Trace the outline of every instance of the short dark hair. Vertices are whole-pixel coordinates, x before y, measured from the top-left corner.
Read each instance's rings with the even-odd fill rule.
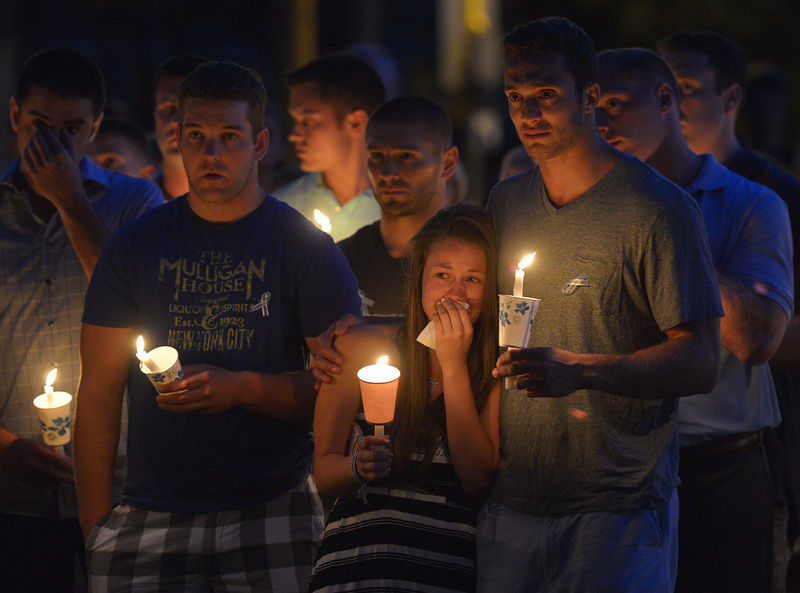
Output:
[[[196,67],[207,60],[199,55],[191,53],[183,53],[169,57],[160,64],[155,74],[153,82],[153,93],[157,92],[158,86],[164,78],[171,77],[178,77],[182,79],[189,75]]]
[[[98,130],[98,136],[105,134],[110,134],[124,137],[136,146],[143,154],[148,155],[149,153],[146,135],[143,129],[133,121],[127,118],[119,116],[106,116],[103,119]]]
[[[744,52],[738,45],[728,38],[717,33],[704,31],[696,32],[682,31],[660,39],[656,45],[657,51],[662,54],[671,51],[694,51],[707,57],[715,73],[716,83],[716,90],[719,94],[736,82],[744,89],[747,76],[747,61]]]
[[[386,90],[383,82],[372,66],[357,56],[341,53],[333,53],[321,57],[289,73],[286,79],[287,85],[291,88],[308,83],[317,84],[320,99],[335,106],[340,117],[358,110],[363,110],[369,115],[385,101]]]
[[[624,48],[605,50],[599,53],[597,57],[599,65],[610,64],[626,73],[631,78],[655,90],[663,84],[668,84],[673,92],[676,102],[679,100],[680,90],[675,75],[665,60],[654,51],[650,49],[638,48]]]
[[[548,53],[559,54],[564,57],[567,69],[573,77],[578,91],[582,91],[597,81],[597,65],[595,48],[591,38],[577,25],[564,17],[546,17],[516,27],[503,41],[505,58],[524,58],[535,55]]]
[[[179,114],[182,121],[186,99],[190,97],[211,101],[246,101],[250,108],[249,120],[251,124],[254,139],[264,127],[264,117],[267,95],[260,75],[251,69],[231,62],[221,62],[209,61],[200,65],[181,82],[179,89],[178,98]]]
[[[19,105],[26,101],[33,87],[41,87],[58,95],[63,98],[75,97],[89,99],[92,105],[92,112],[95,119],[102,113],[106,99],[106,91],[104,78],[97,64],[82,52],[69,47],[56,47],[38,51],[29,57],[23,64],[14,95]]]
[[[410,123],[421,124],[425,129],[425,137],[433,142],[440,152],[447,149],[453,144],[453,128],[451,120],[445,111],[435,102],[426,98],[417,96],[405,96],[393,99],[385,103],[374,112],[367,125],[367,136],[369,136],[370,129],[374,124],[393,123]]]

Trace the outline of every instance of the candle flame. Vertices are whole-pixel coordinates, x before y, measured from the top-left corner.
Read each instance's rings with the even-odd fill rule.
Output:
[[[53,384],[55,380],[57,373],[57,368],[53,368],[49,373],[46,378],[46,382],[45,383],[47,387],[51,387]]]
[[[314,209],[314,218],[317,223],[324,232],[330,233],[332,227],[330,222],[330,218],[324,215],[319,209]]]
[[[518,265],[518,269],[523,269],[530,265],[533,261],[536,254],[536,251],[525,256],[522,260]]]
[[[144,345],[143,336],[139,335],[136,342],[137,350],[137,352],[143,352],[144,350]]]
[[[379,365],[387,365],[388,363],[388,356],[383,356],[379,358],[376,364]]]

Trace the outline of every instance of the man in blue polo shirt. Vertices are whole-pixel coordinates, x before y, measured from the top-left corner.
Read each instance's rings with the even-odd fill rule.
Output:
[[[676,591],[770,591],[772,567],[772,486],[762,440],[764,431],[779,425],[781,418],[774,386],[767,362],[779,347],[793,308],[792,241],[786,204],[772,191],[727,170],[709,154],[697,155],[689,148],[680,129],[678,84],[666,61],[650,50],[636,48],[604,51],[598,57],[602,93],[597,111],[598,128],[609,143],[643,160],[694,197],[703,213],[725,314],[721,321],[722,362],[716,388],[711,393],[682,398],[678,413],[677,429],[680,447],[680,505],[678,573]]]

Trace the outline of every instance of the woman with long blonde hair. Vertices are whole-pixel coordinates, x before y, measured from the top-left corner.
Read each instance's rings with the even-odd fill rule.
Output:
[[[402,325],[359,325],[337,339],[337,345],[347,362],[335,382],[321,386],[315,410],[315,476],[320,493],[338,497],[331,511],[312,575],[310,591],[397,588],[419,591],[472,591],[475,587],[475,514],[482,497],[488,492],[499,460],[500,384],[490,375],[497,355],[496,241],[489,216],[477,207],[460,204],[442,210],[429,220],[412,241],[405,321]],[[387,437],[376,437],[364,421],[357,372],[383,354],[401,371],[394,422],[387,426]],[[435,325],[436,349],[425,347],[415,339],[430,321]]]

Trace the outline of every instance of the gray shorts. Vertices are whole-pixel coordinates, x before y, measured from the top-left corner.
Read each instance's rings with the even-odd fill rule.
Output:
[[[674,492],[667,506],[658,510],[645,509],[609,512],[593,512],[556,516],[536,516],[511,509],[493,501],[487,503],[479,514],[477,529],[477,555],[478,593],[532,593],[557,590],[561,593],[609,592],[620,593],[671,593],[675,586],[677,566],[678,496]]]
[[[280,496],[265,503],[243,509],[194,514],[154,512],[125,505],[118,506],[89,533],[86,544],[91,593],[134,591],[138,593],[161,592],[279,592],[294,593],[306,590],[323,526],[322,508],[313,479],[310,475],[304,482]]]

